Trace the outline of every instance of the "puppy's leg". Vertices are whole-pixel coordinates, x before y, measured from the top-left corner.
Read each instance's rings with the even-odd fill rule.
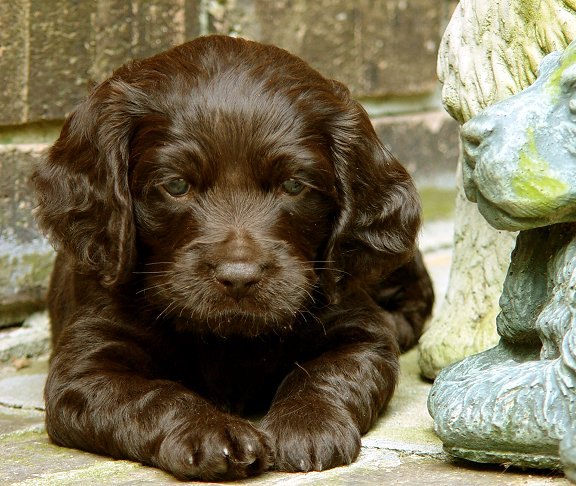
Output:
[[[45,392],[47,432],[57,444],[122,458],[134,460],[161,468],[182,479],[198,478],[206,480],[243,478],[264,471],[270,465],[270,449],[265,434],[246,421],[220,411],[206,400],[177,383],[159,378],[148,338],[131,327],[96,319],[73,322],[64,330],[52,359]]]
[[[317,357],[302,363],[297,363],[294,369],[281,384],[270,410],[263,420],[263,426],[272,439],[275,452],[275,467],[280,470],[295,471],[320,470],[354,462],[360,450],[360,436],[367,432],[390,399],[396,384],[399,352],[393,322],[373,303],[363,309],[356,303],[354,310],[339,309],[325,320],[326,332],[320,344],[324,349]],[[352,302],[359,302],[355,296]]]
[[[389,317],[395,322],[398,341],[401,351],[406,351],[415,345],[420,337],[426,320],[430,317],[434,301],[434,293],[432,283],[425,266],[421,254],[417,251],[413,260],[402,266],[372,288],[370,293],[376,302],[389,313]]]

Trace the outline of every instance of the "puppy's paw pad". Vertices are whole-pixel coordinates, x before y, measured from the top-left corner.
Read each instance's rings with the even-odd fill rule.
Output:
[[[355,460],[360,451],[361,444],[359,430],[349,421],[331,421],[326,418],[313,421],[292,421],[284,419],[272,420],[268,418],[264,422],[264,427],[270,436],[272,441],[275,456],[274,467],[279,470],[288,471],[318,471],[349,464]]]
[[[273,460],[267,436],[247,421],[231,418],[232,419],[213,422],[209,425],[194,428],[190,426],[183,427],[173,434],[163,440],[159,453],[159,465],[180,479],[223,480],[240,479],[257,474],[267,469]]]

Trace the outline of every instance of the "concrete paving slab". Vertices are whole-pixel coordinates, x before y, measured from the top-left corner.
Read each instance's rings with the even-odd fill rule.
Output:
[[[15,358],[26,356],[37,356],[47,352],[50,344],[49,325],[46,313],[40,312],[32,315],[25,321],[21,327],[10,328],[0,330],[0,362],[7,362]]]
[[[46,373],[8,377],[0,380],[0,405],[17,408],[44,410],[44,403],[42,393],[46,377]]]
[[[34,431],[44,432],[44,413],[37,410],[23,410],[15,408],[0,406],[0,440],[12,434],[16,434]],[[2,466],[0,464],[0,471]]]

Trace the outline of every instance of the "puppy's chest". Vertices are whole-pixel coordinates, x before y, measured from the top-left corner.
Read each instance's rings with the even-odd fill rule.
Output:
[[[249,413],[264,410],[268,407],[279,385],[299,358],[303,346],[291,341],[287,342],[276,339],[252,339],[230,338],[226,339],[206,338],[195,341],[189,348],[189,355],[192,359],[180,365],[184,384],[217,404],[227,411],[238,413]]]

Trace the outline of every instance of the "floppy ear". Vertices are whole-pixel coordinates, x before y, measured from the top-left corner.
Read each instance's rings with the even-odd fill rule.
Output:
[[[326,282],[329,295],[335,296],[336,289],[358,281],[374,281],[387,275],[412,258],[416,247],[416,239],[420,226],[420,201],[411,178],[403,167],[379,140],[367,114],[360,104],[351,98],[347,88],[334,81],[335,92],[345,102],[346,110],[339,117],[332,128],[333,156],[341,209],[328,250],[327,258],[340,272],[327,272],[325,279],[337,274],[343,276],[339,284]]]
[[[128,164],[131,123],[128,103],[131,87],[119,81],[106,81],[95,88],[86,100],[80,104],[66,120],[60,136],[49,151],[45,159],[37,166],[32,178],[37,198],[36,217],[40,227],[58,250],[67,253],[74,261],[78,271],[97,275],[107,287],[123,282],[132,265],[135,249],[131,196],[128,185]]]

